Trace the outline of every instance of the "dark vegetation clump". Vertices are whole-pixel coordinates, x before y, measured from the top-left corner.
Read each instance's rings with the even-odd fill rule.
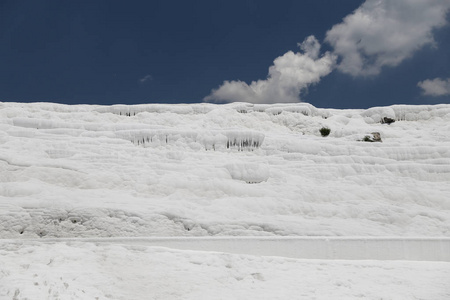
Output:
[[[323,127],[319,130],[322,136],[325,137],[329,135],[331,131],[330,129],[326,127]]]
[[[372,138],[368,135],[366,135],[363,139],[364,142],[374,142]]]
[[[381,121],[382,124],[386,124],[390,125],[391,123],[395,122],[395,120],[391,118],[387,117],[384,117]]]

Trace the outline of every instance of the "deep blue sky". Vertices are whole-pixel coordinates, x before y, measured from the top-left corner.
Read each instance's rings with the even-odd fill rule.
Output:
[[[346,0],[264,1],[260,0],[196,1],[70,1],[0,0],[0,101],[79,103],[101,104],[172,103],[184,103],[199,102],[225,80],[241,80],[247,82],[266,78],[269,67],[275,58],[290,50],[298,51],[297,43],[314,34],[321,43],[327,31],[364,2],[360,0]],[[395,104],[419,104],[450,103],[450,96],[432,97],[422,95],[417,83],[428,78],[450,77],[450,30],[448,25],[434,33],[438,48],[426,46],[396,67],[386,68],[377,76],[358,78],[334,71],[318,84],[310,87],[308,93],[301,99],[318,107],[357,108]],[[322,51],[329,50],[330,46],[323,42]],[[147,81],[139,81],[147,76]]]

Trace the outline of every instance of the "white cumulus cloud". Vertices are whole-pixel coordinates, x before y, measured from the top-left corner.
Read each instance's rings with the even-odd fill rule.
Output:
[[[228,102],[241,101],[257,103],[292,102],[300,101],[301,94],[312,84],[316,84],[336,68],[341,72],[354,76],[361,76],[378,75],[384,66],[394,67],[413,55],[418,50],[427,45],[437,47],[433,34],[435,29],[441,28],[447,24],[447,14],[450,9],[450,0],[367,0],[352,13],[345,17],[342,22],[333,26],[326,34],[325,41],[334,49],[320,56],[321,45],[314,36],[310,36],[302,43],[298,44],[302,51],[295,53],[290,51],[275,59],[273,64],[269,69],[267,79],[263,80],[253,81],[249,84],[240,80],[232,81],[224,81],[219,88],[212,90],[211,94],[203,99],[207,101],[223,101]],[[434,86],[434,90],[442,94],[441,83],[424,81],[418,86]]]
[[[405,59],[411,57],[415,51],[426,45],[436,45],[433,36],[433,30],[447,24],[446,15],[450,7],[450,0],[367,0],[351,14],[345,17],[342,23],[333,26],[326,34],[326,40],[334,49],[334,53],[339,55],[342,59],[337,67],[340,71],[354,76],[363,75],[374,75],[379,74],[383,66],[397,66]]]
[[[429,79],[419,82],[418,85],[421,88],[424,95],[435,96],[439,96],[450,95],[450,78],[444,79],[438,78],[436,78],[431,80]]]
[[[320,82],[321,77],[328,75],[333,70],[336,59],[334,55],[328,52],[320,57],[320,44],[314,36],[309,36],[304,42],[299,44],[302,51],[295,53],[290,51],[281,56],[276,58],[269,70],[267,79],[263,80],[254,81],[249,84],[242,81],[226,81],[217,89],[212,90],[211,94],[203,99],[206,101],[224,101],[228,102],[239,101],[243,101],[253,103],[296,102],[300,101],[300,95],[302,91],[306,90],[309,85]]]

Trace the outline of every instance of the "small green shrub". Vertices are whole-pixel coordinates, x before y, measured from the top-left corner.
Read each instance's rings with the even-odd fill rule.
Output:
[[[330,129],[326,127],[323,127],[319,130],[322,136],[325,137],[329,135],[331,131]]]
[[[373,140],[370,136],[366,135],[363,139],[364,142],[373,142]]]

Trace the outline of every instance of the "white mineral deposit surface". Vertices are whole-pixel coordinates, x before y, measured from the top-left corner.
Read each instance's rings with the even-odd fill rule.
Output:
[[[0,103],[0,299],[434,299],[450,299],[450,206],[450,105],[416,106],[399,105],[358,110],[319,109],[305,103],[293,104],[254,105],[245,103],[171,105],[165,104],[99,106],[85,105],[72,106],[49,103]],[[320,131],[325,126],[332,131],[323,138]],[[377,136],[378,132],[383,142],[365,142]],[[382,123],[384,118],[395,120],[390,124]]]

